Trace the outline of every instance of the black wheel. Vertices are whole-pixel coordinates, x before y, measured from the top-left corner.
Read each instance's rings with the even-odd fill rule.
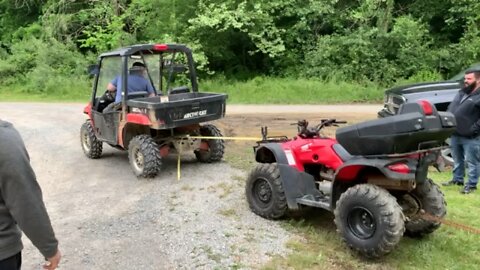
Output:
[[[287,204],[278,166],[276,163],[263,163],[257,165],[249,174],[246,185],[246,197],[251,210],[258,215],[268,219],[278,219],[284,216],[287,210]]]
[[[406,225],[406,236],[421,237],[431,233],[440,227],[441,223],[438,221],[446,215],[446,202],[443,194],[440,189],[431,179],[427,179],[423,184],[419,184],[414,190],[404,195],[399,201],[402,206],[404,213],[407,218]]]
[[[95,159],[99,158],[102,154],[103,146],[102,142],[97,139],[90,121],[86,121],[81,127],[80,134],[80,140],[82,148],[83,151],[88,158]]]
[[[155,177],[161,169],[161,158],[159,148],[157,144],[150,135],[137,135],[130,141],[129,146],[128,153],[130,164],[136,176],[142,177],[149,178]]]
[[[220,139],[210,139],[206,140],[202,140],[202,144],[204,142],[208,145],[208,149],[204,149],[195,150],[195,155],[198,161],[208,163],[219,161],[223,158],[224,152],[224,140]],[[207,124],[200,127],[200,132],[201,136],[223,137],[219,129],[215,126],[211,124]]]
[[[335,217],[335,223],[345,242],[353,249],[365,256],[371,258],[377,258],[382,256],[391,252],[399,242],[403,235],[405,229],[403,213],[395,198],[389,192],[382,188],[369,184],[361,184],[350,188],[340,196],[334,211]]]

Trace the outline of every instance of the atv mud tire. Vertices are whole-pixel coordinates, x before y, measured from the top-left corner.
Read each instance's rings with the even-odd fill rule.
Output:
[[[418,211],[411,216],[406,216],[409,218],[406,224],[406,235],[413,237],[421,237],[431,233],[440,227],[441,224],[438,220],[443,218],[446,214],[446,202],[443,194],[440,189],[431,179],[427,179],[423,184],[419,184],[414,190],[404,196],[409,196],[415,200],[418,205],[418,210],[422,209],[424,211]],[[427,215],[425,219],[422,215]]]
[[[377,258],[382,256],[391,252],[399,242],[402,237],[405,230],[404,219],[402,210],[397,201],[389,192],[382,188],[369,184],[360,184],[350,188],[340,196],[334,211],[335,218],[335,222],[338,231],[350,248],[369,258]]]
[[[140,177],[151,178],[155,177],[159,172],[161,168],[161,158],[159,148],[157,144],[150,135],[137,135],[130,141],[128,151],[128,155],[131,167],[136,176]]]
[[[83,152],[84,152],[87,157],[93,159],[97,159],[101,156],[103,148],[103,143],[97,139],[90,121],[86,121],[81,127],[80,134],[80,140]]]
[[[206,140],[202,140],[202,143],[205,142],[208,144],[208,150],[195,150],[194,152],[197,160],[201,162],[208,163],[219,161],[223,158],[224,152],[224,140],[220,139],[210,139]],[[215,126],[211,124],[207,124],[200,127],[200,132],[201,136],[223,137],[219,129]]]
[[[259,216],[269,219],[278,219],[283,217],[288,209],[285,195],[278,166],[276,163],[263,163],[257,165],[249,174],[246,185],[246,196],[250,209]]]

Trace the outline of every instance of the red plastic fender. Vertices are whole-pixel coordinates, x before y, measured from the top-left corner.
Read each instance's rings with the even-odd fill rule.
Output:
[[[91,102],[87,104],[88,105],[84,107],[84,114],[87,114],[91,119],[91,110],[92,106]]]
[[[141,125],[145,125],[149,126],[153,124],[151,122],[147,115],[142,114],[132,113],[128,113],[126,117],[127,124],[128,123],[132,123]]]
[[[346,166],[340,169],[337,173],[335,178],[339,180],[348,181],[356,180],[356,178],[361,169],[365,167],[366,166],[360,165],[352,165],[350,166]]]

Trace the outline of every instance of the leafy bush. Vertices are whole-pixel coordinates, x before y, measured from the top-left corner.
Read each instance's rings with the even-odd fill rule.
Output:
[[[362,81],[369,80],[378,82],[382,84],[389,84],[399,79],[408,78],[420,71],[434,72],[432,51],[430,47],[432,43],[425,25],[408,16],[395,19],[391,32],[385,33],[376,28],[361,28],[351,33],[342,35],[336,34],[319,37],[315,48],[308,52],[305,61],[306,66],[305,75],[312,77],[326,78],[341,75],[346,80]]]
[[[55,40],[42,41],[36,38],[28,38],[30,39],[20,40],[12,45],[10,54],[0,60],[0,76],[4,79],[0,82],[0,86],[9,86],[22,85],[22,91],[27,93],[38,94],[60,94],[60,95],[71,88],[77,88],[81,85],[86,85],[87,80],[86,75],[87,57],[83,56],[70,45],[66,45]]]

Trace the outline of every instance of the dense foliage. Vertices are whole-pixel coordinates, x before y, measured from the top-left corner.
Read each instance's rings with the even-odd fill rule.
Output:
[[[480,2],[476,0],[368,0],[358,1],[336,0],[109,0],[0,0],[0,86],[21,86],[22,91],[40,93],[54,92],[61,88],[87,85],[88,81],[85,77],[85,65],[94,61],[96,53],[135,43],[177,42],[187,44],[194,49],[199,66],[205,76],[216,74],[235,79],[243,79],[261,75],[300,78],[330,79],[360,82],[372,81],[383,86],[411,78],[423,80],[450,76],[480,59]]]

